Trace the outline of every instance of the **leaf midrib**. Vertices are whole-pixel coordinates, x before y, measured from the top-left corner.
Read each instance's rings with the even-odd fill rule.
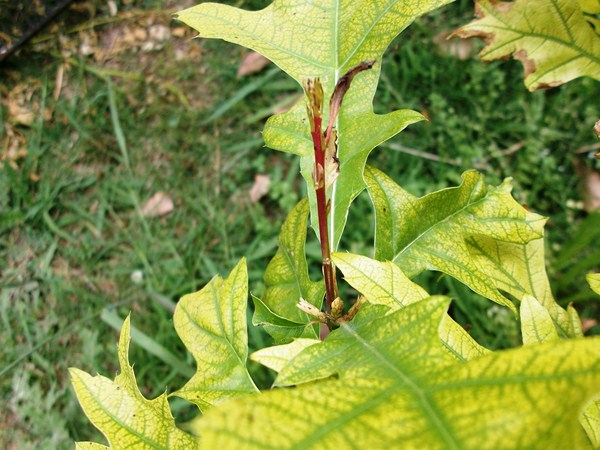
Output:
[[[421,405],[426,416],[429,420],[449,449],[456,449],[460,448],[457,439],[452,433],[450,428],[437,409],[434,402],[429,396],[426,390],[422,388],[409,376],[400,370],[379,352],[378,348],[372,345],[360,336],[356,330],[346,324],[341,324],[346,332],[355,338],[356,342],[363,346],[367,352],[381,362],[383,366],[395,375],[405,383],[406,387],[410,390]]]
[[[483,196],[479,200],[469,203],[469,201],[474,193],[476,187],[479,182],[476,183],[471,191],[469,198],[464,206],[447,216],[441,220],[433,224],[422,232],[410,242],[406,245],[393,257],[393,261],[395,261],[406,251],[414,244],[431,231],[445,222],[448,222],[456,216],[464,212],[468,208],[472,206],[476,205],[488,199],[488,195],[487,194]],[[394,228],[397,222],[394,219]],[[460,186],[457,188],[460,189],[464,184]]]

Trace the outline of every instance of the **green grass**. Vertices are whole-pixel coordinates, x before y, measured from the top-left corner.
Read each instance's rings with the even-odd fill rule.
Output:
[[[215,273],[226,274],[240,257],[248,256],[251,291],[260,295],[264,268],[276,249],[276,237],[285,215],[305,192],[296,158],[263,148],[260,133],[265,118],[280,104],[297,95],[300,89],[281,72],[265,72],[238,80],[236,72],[244,50],[219,41],[189,41],[189,37],[170,40],[160,52],[120,54],[105,67],[90,58],[72,56],[61,97],[53,98],[60,57],[55,36],[44,52],[23,54],[2,69],[3,96],[23,80],[40,82],[32,98],[39,107],[30,127],[11,124],[6,101],[0,108],[0,132],[14,131],[22,135],[28,152],[15,169],[6,162],[0,171],[0,318],[4,332],[0,334],[0,398],[7,407],[0,410],[0,447],[72,449],[72,440],[91,439],[96,432],[83,416],[69,387],[67,368],[73,366],[110,376],[116,374],[116,322],[131,311],[137,334],[131,352],[142,392],[150,397],[181,385],[194,364],[172,329],[171,310],[178,297],[202,287]],[[575,301],[586,317],[598,317],[597,304],[582,282],[584,274],[600,266],[597,234],[599,219],[571,206],[580,199],[575,163],[598,168],[598,163],[572,151],[595,142],[590,129],[600,114],[598,83],[582,79],[556,90],[529,94],[522,85],[522,69],[515,61],[483,65],[478,59],[460,60],[440,50],[429,30],[449,30],[471,18],[470,1],[459,2],[413,25],[397,40],[383,61],[383,76],[376,98],[376,110],[383,113],[395,108],[411,108],[429,113],[432,122],[415,125],[372,154],[371,163],[387,170],[401,185],[418,195],[459,182],[460,172],[476,165],[492,184],[512,175],[517,200],[551,218],[548,232],[552,280],[559,299]],[[455,314],[484,345],[500,348],[516,344],[517,326],[490,302],[482,300],[457,283],[433,274],[421,279],[433,293],[448,293],[462,300],[454,305]],[[352,209],[343,248],[366,253],[372,245],[371,207],[363,194]],[[158,190],[173,197],[175,211],[163,218],[143,218],[139,207]],[[255,205],[248,201],[247,193],[257,173],[269,174],[272,180],[270,195]],[[270,340],[251,327],[251,345],[255,348]],[[189,418],[191,410],[180,402],[173,404],[179,419]],[[127,8],[163,7],[162,2],[145,2],[133,1]],[[307,248],[313,264],[319,254],[313,235]],[[268,384],[268,374],[252,366],[260,384]],[[237,2],[240,6],[256,9],[267,2]],[[522,142],[522,149],[509,155],[501,151]],[[176,59],[179,45],[192,56]],[[421,152],[415,157],[398,150],[407,147]],[[140,283],[131,279],[135,270],[144,274]],[[428,160],[426,153],[437,154],[442,161]],[[103,16],[105,2],[94,2]],[[96,29],[100,35],[110,28],[105,26]]]

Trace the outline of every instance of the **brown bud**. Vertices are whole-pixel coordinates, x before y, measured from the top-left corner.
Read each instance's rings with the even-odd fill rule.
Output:
[[[319,78],[314,79],[307,79],[303,80],[303,84],[307,97],[307,113],[310,121],[311,131],[312,132],[316,131],[315,118],[321,118],[323,109],[324,97],[323,88]]]

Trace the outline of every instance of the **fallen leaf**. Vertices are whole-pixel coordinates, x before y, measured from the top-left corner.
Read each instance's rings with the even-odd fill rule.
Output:
[[[434,41],[438,47],[439,51],[444,54],[452,56],[461,60],[466,60],[474,56],[474,43],[470,40],[449,40],[453,37],[447,32],[443,32],[438,34],[434,37]]]
[[[588,331],[591,328],[597,325],[598,325],[598,322],[596,321],[598,320],[585,318],[581,320],[582,324],[582,330],[584,333]]]
[[[108,2],[109,14],[112,17],[116,16],[118,12],[118,9],[116,4],[113,0],[109,0]]]
[[[253,185],[249,191],[249,195],[251,203],[256,203],[269,192],[269,187],[271,182],[269,176],[259,174],[255,176],[255,180]]]
[[[600,209],[600,173],[591,169],[586,169],[584,173],[583,179],[584,201],[584,209],[588,212],[596,211]]]
[[[238,69],[237,77],[242,77],[251,74],[259,72],[267,66],[270,62],[270,60],[258,53],[253,51],[247,54],[242,61]]]
[[[171,38],[171,32],[170,28],[164,25],[153,25],[148,28],[148,32],[149,38],[159,44],[161,44],[167,41]]]
[[[144,217],[157,217],[161,216],[166,215],[172,212],[174,208],[174,204],[172,200],[165,192],[159,191],[152,196],[144,205],[142,208],[142,213]]]
[[[10,121],[19,125],[30,126],[33,124],[35,117],[35,112],[40,108],[33,99],[33,96],[38,86],[37,83],[28,84],[30,82],[24,82],[16,85],[8,94],[7,100],[8,106],[8,110]]]

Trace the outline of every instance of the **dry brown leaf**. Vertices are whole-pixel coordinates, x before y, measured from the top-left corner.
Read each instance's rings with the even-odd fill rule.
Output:
[[[18,169],[18,161],[24,158],[29,154],[26,147],[27,143],[26,139],[11,125],[7,123],[5,138],[0,141],[0,161],[7,161],[12,168],[16,170]]]
[[[582,330],[584,333],[588,331],[591,328],[597,325],[599,323],[596,321],[598,320],[585,318],[581,320],[582,324]]]
[[[259,72],[265,68],[270,62],[267,58],[258,53],[253,51],[247,54],[243,59],[238,69],[237,77],[242,77],[251,74]]]
[[[451,35],[447,32],[443,32],[438,34],[434,37],[434,41],[437,45],[440,52],[452,56],[461,60],[466,60],[474,56],[474,44],[472,40],[455,40],[457,39],[449,40]]]
[[[600,210],[600,173],[592,169],[586,169],[583,176],[584,204],[584,209],[589,212]]]
[[[157,217],[169,214],[173,211],[174,207],[173,201],[165,192],[160,191],[156,193],[146,202],[142,208],[142,213],[144,217]]]
[[[7,103],[9,116],[9,120],[13,123],[26,126],[30,126],[33,124],[35,117],[35,113],[39,106],[33,101],[33,96],[39,85],[36,81],[29,83],[30,79],[25,82],[17,84],[8,94],[7,99]]]
[[[253,185],[249,191],[249,195],[251,203],[256,203],[269,192],[269,187],[271,182],[269,176],[259,174],[255,176],[255,180]]]
[[[112,17],[116,16],[118,12],[118,9],[116,3],[112,0],[110,0],[108,1],[109,15]]]

